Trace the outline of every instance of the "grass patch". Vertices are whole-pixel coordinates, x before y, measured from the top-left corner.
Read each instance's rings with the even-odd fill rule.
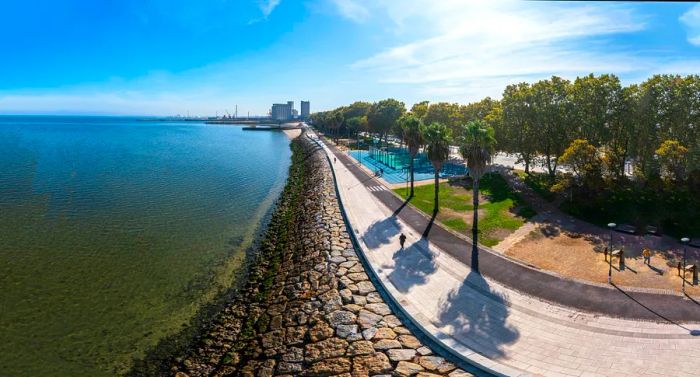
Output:
[[[523,225],[525,219],[535,215],[534,210],[525,204],[517,194],[511,191],[505,180],[498,173],[493,173],[483,176],[480,185],[480,193],[487,200],[481,200],[479,205],[480,213],[479,221],[480,241],[483,245],[491,246],[495,245],[513,231]],[[471,228],[473,212],[472,199],[472,188],[470,179],[441,183],[439,193],[440,211],[435,219],[447,227],[464,234],[468,233]],[[410,203],[427,214],[432,214],[434,203],[434,185],[416,186]],[[406,187],[393,190],[398,194],[404,197],[408,194]]]

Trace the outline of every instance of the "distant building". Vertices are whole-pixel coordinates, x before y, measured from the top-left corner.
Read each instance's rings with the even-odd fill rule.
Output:
[[[292,110],[293,102],[285,104],[273,104],[270,113],[270,115],[273,120],[286,121],[292,119]]]
[[[287,103],[290,107],[290,111],[291,109],[293,112],[294,108],[294,101],[287,101]]]
[[[302,120],[306,120],[309,118],[310,114],[310,102],[308,101],[301,101],[300,104],[300,116]]]

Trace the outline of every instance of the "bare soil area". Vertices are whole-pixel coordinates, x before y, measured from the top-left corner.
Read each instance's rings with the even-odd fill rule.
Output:
[[[599,283],[607,283],[609,266],[603,251],[610,241],[600,235],[571,232],[551,224],[543,223],[522,240],[506,250],[505,254],[542,269],[552,271],[567,277]],[[682,281],[678,274],[677,264],[679,252],[675,250],[659,250],[650,245],[652,254],[650,266],[645,264],[641,255],[641,247],[634,247],[632,242],[626,242],[625,247],[625,267],[620,268],[618,258],[612,258],[613,280],[617,285],[634,287],[672,290],[677,292],[681,290]],[[695,296],[700,296],[700,285],[693,285],[692,276],[688,273],[686,279],[686,293]],[[655,240],[647,238],[648,243],[653,245]],[[622,237],[613,233],[613,239]],[[615,249],[620,245],[614,241]],[[689,264],[695,261],[690,259]]]

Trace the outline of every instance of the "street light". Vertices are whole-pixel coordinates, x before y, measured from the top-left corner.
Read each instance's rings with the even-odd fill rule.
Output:
[[[686,245],[689,241],[689,237],[684,237],[680,240],[683,245],[683,268],[681,278],[682,276],[682,293],[685,294],[685,283],[686,263],[686,253],[687,249]]]
[[[608,283],[612,285],[612,262],[613,244],[612,239],[613,241],[613,231],[616,226],[617,226],[616,223],[608,223],[608,227],[610,228],[610,239],[609,254],[608,258],[609,264]]]

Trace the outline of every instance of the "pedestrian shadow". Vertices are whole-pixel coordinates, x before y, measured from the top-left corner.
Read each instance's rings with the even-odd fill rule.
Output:
[[[519,337],[518,330],[506,322],[510,311],[505,297],[491,288],[488,283],[480,274],[471,272],[459,288],[452,291],[446,297],[441,300],[438,316],[438,327],[448,326],[452,328],[451,335],[462,343],[488,358],[494,358],[506,356],[502,346],[516,341]]]
[[[429,250],[429,243],[427,239],[422,238],[408,247],[395,252],[392,258],[394,262],[393,266],[383,266],[383,268],[393,268],[392,272],[388,275],[389,279],[400,292],[405,293],[409,291],[412,286],[425,284],[429,276],[437,270],[437,266],[432,255]]]
[[[660,269],[656,267],[649,264],[650,265],[647,265],[649,269],[650,269],[659,275],[663,275],[664,274],[663,270]]]
[[[369,228],[363,237],[365,244],[371,249],[376,248],[382,245],[390,243],[393,237],[399,233],[400,227],[396,216],[391,216],[380,221],[374,222]]]

